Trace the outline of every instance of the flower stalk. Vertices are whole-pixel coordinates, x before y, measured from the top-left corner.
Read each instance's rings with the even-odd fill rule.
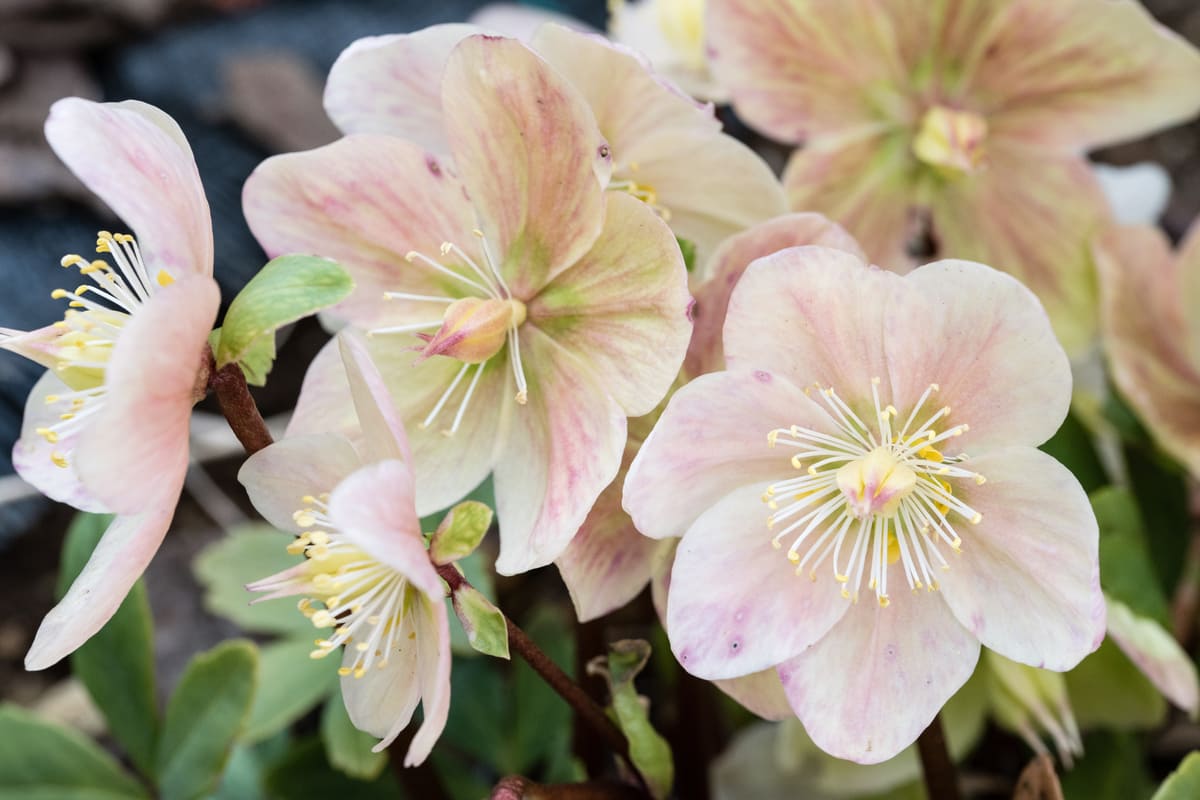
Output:
[[[252,455],[273,443],[273,439],[253,398],[250,394],[242,369],[236,362],[210,372],[209,387],[216,394],[220,408],[235,435],[246,451],[247,455]]]
[[[927,796],[941,800],[960,800],[961,796],[956,768],[949,754],[941,719],[940,712],[916,740],[922,768],[922,773]]]

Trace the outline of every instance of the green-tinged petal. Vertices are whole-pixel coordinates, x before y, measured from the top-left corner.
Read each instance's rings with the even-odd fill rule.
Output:
[[[1107,598],[1108,612],[1108,635],[1153,684],[1173,703],[1194,717],[1198,709],[1198,691],[1196,667],[1189,656],[1172,636],[1154,620],[1137,616],[1123,603]]]
[[[1097,239],[1096,260],[1100,278],[1101,315],[1107,353],[1113,379],[1163,449],[1185,464],[1193,474],[1200,475],[1200,362],[1189,352],[1186,334],[1194,305],[1188,306],[1188,277],[1200,273],[1200,237],[1193,235],[1186,250],[1177,258],[1172,255],[1168,240],[1159,230],[1146,227],[1120,227],[1111,229]]]
[[[932,191],[932,238],[940,257],[975,260],[1010,273],[1036,293],[1048,312],[1057,334],[1068,354],[1078,354],[1091,344],[1096,330],[1096,291],[1089,241],[1107,221],[1108,212],[1103,193],[1084,160],[1071,156],[1046,156],[1019,149],[994,147],[989,150],[987,169],[948,182]]]
[[[630,417],[647,414],[661,401],[677,375],[691,332],[687,275],[676,240],[666,226],[643,203],[621,194],[608,194],[604,229],[592,248],[572,267],[558,275],[528,306],[529,322],[575,356]]]
[[[243,209],[253,234],[271,257],[286,253],[314,253],[336,260],[355,281],[355,292],[327,313],[367,328],[391,321],[438,323],[446,305],[407,297],[384,298],[384,292],[445,298],[477,292],[470,282],[479,280],[457,252],[441,255],[442,243],[451,242],[478,264],[484,264],[478,238],[472,234],[476,219],[463,185],[446,164],[412,144],[391,136],[365,134],[348,136],[332,144],[307,152],[275,156],[259,166],[247,181],[243,194]],[[436,260],[448,273],[428,263]]]
[[[562,77],[519,41],[494,37],[470,36],[455,47],[447,64],[442,85],[442,101],[451,150],[492,253],[511,291],[520,299],[527,299],[558,273],[576,262],[592,246],[603,225],[602,183],[611,168],[611,152],[584,98]]]
[[[1076,150],[1133,138],[1193,117],[1200,109],[1200,53],[1181,36],[1156,23],[1150,13],[1137,0],[1121,0],[1099,3],[1089,0],[1062,0],[1050,4],[1036,0],[1019,0],[1006,4],[996,24],[973,44],[982,53],[966,86],[967,95],[989,114],[992,135],[1024,139],[1034,146]]]

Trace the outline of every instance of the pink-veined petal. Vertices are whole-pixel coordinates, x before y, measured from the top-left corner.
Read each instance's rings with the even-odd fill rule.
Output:
[[[53,665],[76,649],[102,628],[115,612],[153,557],[170,525],[183,480],[183,469],[178,469],[172,477],[174,495],[165,494],[152,506],[135,515],[116,517],[103,535],[85,566],[61,601],[45,617],[25,658],[25,669],[40,670]]]
[[[993,135],[1022,138],[1037,148],[1086,149],[1136,137],[1191,118],[1200,110],[1200,53],[1182,37],[1157,23],[1141,3],[1131,0],[1097,3],[1092,0],[1065,0],[1051,4],[1028,0],[1008,3],[999,14],[999,23],[972,45],[983,53],[965,90],[989,115]]]
[[[415,487],[411,469],[401,461],[387,460],[362,467],[348,477],[334,489],[328,503],[330,520],[345,539],[381,563],[397,571],[434,601],[440,604],[444,594],[441,582],[429,559],[414,506]]]
[[[484,264],[477,237],[472,234],[476,219],[463,187],[448,165],[410,143],[391,136],[357,134],[311,151],[273,157],[262,163],[248,179],[243,192],[243,209],[252,232],[271,258],[286,253],[316,253],[336,260],[355,280],[354,292],[331,310],[332,315],[368,328],[388,322],[440,321],[446,305],[402,298],[384,299],[384,292],[399,292],[421,296],[454,297],[479,292],[467,282],[480,280],[456,253],[440,254],[442,243],[450,241],[477,264]],[[411,263],[404,258],[413,251],[450,269],[451,276],[415,256]]]
[[[779,216],[755,226],[724,241],[703,268],[695,294],[695,306],[693,310],[694,330],[684,368],[687,374],[693,376],[723,369],[725,365],[722,336],[726,312],[733,289],[749,264],[756,259],[792,246],[819,245],[844,250],[866,259],[855,240],[839,226],[820,214],[812,213],[796,213]]]
[[[419,645],[417,667],[422,696],[423,722],[413,739],[405,758],[404,766],[416,766],[425,760],[445,727],[448,716],[451,690],[450,679],[451,662],[450,635],[446,603],[439,601],[417,601],[412,611]]]
[[[898,272],[905,272],[915,264],[908,252],[909,243],[921,230],[919,212],[915,209],[914,165],[908,138],[903,135],[878,135],[841,142],[817,142],[793,152],[783,176],[788,205],[792,210],[820,212],[841,225],[855,238],[867,255],[870,262]]]
[[[177,497],[179,487],[174,484],[175,473],[187,463],[189,422],[209,333],[215,320],[219,299],[218,285],[208,275],[189,275],[156,292],[122,329],[107,368],[103,406],[88,422],[76,452],[76,468],[83,483],[109,508],[118,513],[132,514],[159,505],[162,497]]]
[[[539,330],[527,324],[521,330],[521,348],[528,381],[528,402],[513,409],[506,437],[495,468],[496,508],[500,526],[501,550],[495,566],[501,574],[512,575],[547,564],[561,555],[584,521],[600,493],[616,477],[625,444],[627,428],[625,414],[603,385],[597,382],[583,364]]]
[[[957,529],[962,539],[962,554],[948,554],[949,568],[938,575],[942,591],[957,620],[989,648],[1014,661],[1057,671],[1066,671],[1099,646],[1105,632],[1105,606],[1099,583],[1097,524],[1086,495],[1073,475],[1053,458],[1033,448],[1015,447],[991,451],[967,463],[987,479],[981,486],[965,480],[955,485],[955,494],[983,517],[976,526],[957,519]]]
[[[421,697],[418,660],[420,650],[425,643],[419,639],[411,610],[399,619],[400,632],[396,639],[399,648],[388,654],[382,667],[374,668],[358,679],[352,673],[341,678],[342,697],[349,716],[356,728],[383,739],[373,748],[377,751],[385,749],[409,723]],[[347,648],[343,655],[343,666],[352,669],[361,656],[352,648]]]
[[[1122,227],[1109,230],[1096,241],[1096,261],[1100,277],[1102,322],[1113,380],[1164,449],[1187,466],[1192,473],[1200,476],[1200,362],[1189,355],[1185,336],[1189,317],[1185,267],[1200,275],[1200,258],[1173,257],[1166,235],[1149,227]],[[1200,242],[1194,233],[1189,242]],[[1193,244],[1191,250],[1200,255]]]
[[[776,668],[769,668],[762,671],[736,678],[714,681],[714,685],[748,710],[764,719],[778,721],[794,717],[795,713],[791,707]]]
[[[364,341],[347,331],[338,337],[341,359],[345,369],[361,432],[364,451],[368,461],[381,461],[385,459],[397,459],[407,464],[413,463],[407,436],[384,378],[370,356]]]
[[[1070,405],[1072,379],[1070,364],[1037,297],[1011,276],[977,263],[946,260],[920,267],[903,279],[912,291],[894,295],[886,310],[884,342],[892,391],[891,402],[906,415],[933,382],[940,386],[926,412],[949,405],[949,424],[969,424],[969,430],[954,441],[954,446],[974,455],[991,448],[1018,445],[1037,446],[1051,437],[1065,419]]]
[[[164,268],[176,279],[193,273],[211,276],[213,268],[213,240],[209,208],[192,154],[177,124],[161,110],[140,102],[98,103],[78,98],[66,98],[53,104],[45,129],[47,140],[63,162],[133,230],[152,276]]]
[[[1136,616],[1125,604],[1106,597],[1107,611],[1107,631],[1109,636],[1152,683],[1174,704],[1194,717],[1200,704],[1196,668],[1189,655],[1161,625],[1153,620]]]
[[[357,435],[358,421],[346,369],[343,365],[340,344],[334,339],[326,343],[310,363],[305,373],[296,407],[289,421],[285,434],[287,438],[330,432],[337,432],[349,437]]]
[[[815,743],[831,755],[864,764],[875,764],[889,759],[914,742],[950,697],[969,679],[975,667],[980,651],[978,640],[954,618],[943,598],[935,594],[898,591],[886,608],[864,596],[819,643],[779,667],[779,673],[791,705]]]
[[[791,452],[769,446],[768,435],[772,430],[797,425],[832,434],[837,430],[830,416],[801,390],[779,374],[760,370],[720,372],[704,375],[679,389],[670,400],[664,413],[632,463],[624,485],[623,504],[641,533],[657,539],[682,535],[712,502],[739,487],[789,476],[794,470],[789,461]],[[765,532],[765,505],[762,518]]]
[[[585,254],[599,235],[605,219],[601,178],[611,170],[611,153],[584,98],[545,62],[517,40],[473,35],[456,46],[447,64],[442,87],[442,100],[451,150],[498,267],[514,296],[525,300]]]
[[[21,477],[51,499],[67,504],[82,511],[105,513],[109,509],[84,486],[70,461],[82,431],[74,431],[61,435],[53,445],[36,431],[40,428],[45,428],[60,422],[61,407],[48,405],[45,397],[65,394],[72,391],[49,370],[35,384],[26,402],[21,434],[12,451],[12,466]],[[57,466],[52,458],[56,454],[65,455],[69,465],[65,468]]]
[[[854,254],[825,247],[808,246],[787,249],[757,260],[744,272],[730,299],[724,327],[724,350],[729,369],[769,369],[802,388],[816,383],[835,390],[854,408],[857,398],[869,397],[873,378],[886,381],[888,374],[884,348],[885,308],[907,289],[903,277],[867,266]]]
[[[1023,149],[995,146],[988,150],[988,168],[958,180],[950,181],[932,197],[932,234],[939,256],[977,261],[1012,274],[1039,296],[1067,353],[1075,354],[1091,345],[1096,331],[1096,288],[1088,242],[1107,223],[1109,214],[1102,190],[1085,161],[1077,156],[1045,155]]]
[[[663,399],[679,371],[691,331],[687,274],[676,240],[666,226],[641,202],[623,194],[609,193],[604,229],[592,248],[576,264],[560,274],[528,306],[528,321],[577,358],[630,417],[648,414]]]
[[[331,120],[346,134],[366,133],[395,135],[434,153],[445,154],[449,151],[442,117],[440,85],[447,60],[454,46],[467,36],[483,32],[481,28],[468,24],[440,24],[411,33],[365,37],[355,41],[342,51],[330,71],[324,94],[324,106]]]
[[[671,573],[666,626],[674,654],[686,671],[705,679],[725,679],[746,676],[777,665],[803,652],[828,632],[851,607],[831,578],[815,581],[797,575],[784,550],[774,547],[766,523],[768,511],[761,498],[766,485],[756,484],[732,491],[700,516],[679,543]]]
[[[337,433],[317,433],[287,437],[250,456],[239,470],[238,477],[256,510],[272,525],[281,530],[299,533],[302,529],[294,522],[293,515],[308,504],[302,500],[307,496],[319,496],[330,492],[362,465],[359,455],[346,437]]]

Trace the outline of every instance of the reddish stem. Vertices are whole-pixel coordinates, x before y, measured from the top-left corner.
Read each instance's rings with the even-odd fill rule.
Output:
[[[505,776],[493,789],[488,800],[643,800],[644,795],[635,789],[627,785],[606,781],[597,781],[569,784],[540,785],[522,776]]]
[[[956,768],[949,753],[939,712],[918,738],[917,743],[927,795],[930,799],[943,800],[960,800],[961,796]]]
[[[251,395],[242,370],[238,364],[232,363],[210,373],[209,386],[215,393],[220,407],[233,432],[249,455],[256,453],[273,443],[273,439]]]

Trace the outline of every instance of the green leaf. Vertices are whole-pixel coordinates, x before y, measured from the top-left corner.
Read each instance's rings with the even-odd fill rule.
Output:
[[[254,341],[249,348],[243,355],[240,362],[243,374],[248,384],[254,386],[265,386],[276,355],[276,345],[274,336],[262,336]],[[222,328],[216,328],[210,333],[209,344],[214,353],[219,350]]]
[[[295,599],[282,598],[251,604],[255,597],[245,589],[245,585],[294,566],[302,560],[286,552],[286,547],[293,537],[264,524],[251,524],[234,529],[224,538],[204,550],[195,561],[193,568],[198,581],[204,588],[204,606],[210,612],[233,622],[249,632],[311,635],[312,623],[296,610]]]
[[[335,798],[339,800],[397,800],[405,797],[391,772],[385,772],[371,782],[357,781],[331,767],[325,757],[324,748],[320,739],[313,737],[295,745],[290,752],[267,773],[265,781],[270,796],[278,798]]]
[[[1104,732],[1098,732],[1084,736],[1084,757],[1070,770],[1064,771],[1060,777],[1065,800],[1138,800],[1150,797],[1152,785],[1148,777],[1138,741],[1132,735]]]
[[[72,672],[80,679],[105,717],[110,731],[127,753],[137,769],[147,776],[152,776],[159,719],[156,701],[153,644],[153,623],[144,583],[138,580],[109,622],[71,655]],[[57,595],[62,596],[82,570],[112,519],[109,515],[78,514],[68,530],[64,545]]]
[[[1176,465],[1169,464],[1155,453],[1146,448],[1130,446],[1124,449],[1130,485],[1143,516],[1150,555],[1161,584],[1170,592],[1179,580],[1185,558],[1190,520],[1188,508],[1188,493],[1185,476]]]
[[[244,726],[250,711],[256,684],[257,654],[251,642],[234,640],[226,642],[194,658],[188,666],[168,704],[157,755],[157,771],[159,787],[164,800],[181,800],[210,794],[217,786],[235,738]]]
[[[634,679],[644,668],[650,659],[651,649],[649,643],[643,640],[622,640],[610,644],[609,654],[592,659],[588,666],[588,673],[602,675],[608,683],[610,692],[610,713],[628,740],[631,760],[646,781],[655,800],[664,800],[670,793],[674,776],[673,758],[669,744],[652,726],[648,717],[648,710],[634,687]]]
[[[453,507],[442,520],[432,538],[430,545],[431,558],[437,564],[442,565],[452,563],[473,553],[480,543],[490,527],[493,516],[492,509],[485,504],[475,501],[464,501]]]
[[[677,236],[676,238],[688,272],[693,272],[695,265],[696,247],[694,242]]]
[[[1084,728],[1109,727],[1124,729],[1148,729],[1157,726],[1164,718],[1167,711],[1167,704],[1162,695],[1112,640],[1106,638],[1095,652],[1086,657],[1078,666],[1064,675],[1072,708],[1079,726]]]
[[[509,648],[507,622],[501,611],[497,608],[482,594],[472,587],[464,586],[453,592],[452,599],[453,607],[472,647],[478,652],[504,659],[509,659]]]
[[[349,295],[355,286],[349,275],[334,261],[314,256],[297,254],[280,256],[272,260],[251,280],[231,303],[224,320],[216,359],[218,368],[230,363],[259,359],[262,351],[254,358],[250,357],[252,349],[264,337],[271,337],[278,328],[336,304]],[[254,366],[258,371],[262,369],[260,361]]]
[[[334,656],[314,660],[309,655],[314,649],[312,636],[302,639],[289,639],[262,646],[259,651],[259,672],[261,676],[247,724],[240,740],[246,743],[254,743],[267,738],[285,728],[314,708],[335,689],[337,681],[337,670],[341,660]]]
[[[1108,478],[1088,430],[1073,412],[1067,416],[1060,428],[1040,449],[1052,456],[1069,469],[1079,481],[1087,493],[1094,491],[1109,483]]]
[[[9,705],[1,705],[0,710],[0,800],[119,800],[149,797],[141,785],[93,742],[73,731],[41,721],[29,713]]]
[[[1102,586],[1109,595],[1128,606],[1137,614],[1169,625],[1168,603],[1150,558],[1145,531],[1135,500],[1127,489],[1108,487],[1092,494],[1090,499],[1099,524],[1100,569]]]
[[[378,738],[355,728],[348,715],[340,691],[331,696],[325,706],[321,718],[320,729],[326,756],[331,766],[358,780],[373,780],[379,776],[387,765],[387,752],[373,752],[372,748],[377,744]]]
[[[1180,765],[1164,782],[1153,796],[1153,800],[1194,800],[1200,796],[1200,752],[1193,752],[1184,758]]]

